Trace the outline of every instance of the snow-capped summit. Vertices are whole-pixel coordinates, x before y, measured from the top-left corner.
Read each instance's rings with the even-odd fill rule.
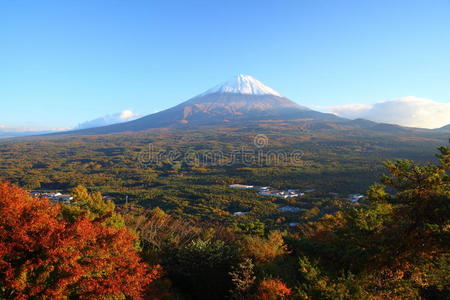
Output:
[[[250,95],[272,95],[280,97],[282,96],[279,93],[252,77],[248,75],[243,75],[241,74],[213,88],[208,90],[200,95],[198,96],[203,96],[208,94],[219,93],[249,94]]]

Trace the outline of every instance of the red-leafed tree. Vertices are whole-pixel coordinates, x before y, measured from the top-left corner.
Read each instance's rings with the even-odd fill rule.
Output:
[[[135,247],[135,237],[125,229],[119,229],[102,225],[101,222],[91,221],[85,218],[79,218],[73,222],[68,222],[61,218],[60,207],[46,200],[31,198],[27,192],[15,186],[2,182],[0,186],[0,298],[14,299],[41,298],[70,298],[89,299],[122,298],[139,299],[152,280],[158,277],[159,267],[151,267],[141,262]]]
[[[277,279],[266,279],[261,281],[258,287],[257,292],[254,298],[256,300],[277,300],[290,299],[292,292],[281,280]]]

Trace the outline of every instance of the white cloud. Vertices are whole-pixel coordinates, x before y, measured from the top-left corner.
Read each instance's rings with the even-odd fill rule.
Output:
[[[329,112],[331,112],[339,116],[353,119],[358,118],[362,118],[377,122],[396,124],[409,127],[432,128],[438,128],[450,124],[450,103],[444,103],[422,98],[410,96],[388,101],[380,102],[373,104],[356,104],[328,107],[322,107],[319,109]]]
[[[131,110],[124,110],[122,111],[114,114],[108,115],[88,121],[79,124],[75,129],[83,129],[95,127],[111,125],[112,124],[124,122],[133,120],[138,118],[142,115],[136,113]]]
[[[34,135],[50,133],[54,132],[67,130],[67,128],[58,128],[44,129],[40,128],[20,127],[9,127],[5,125],[1,124],[0,125],[0,139],[7,138],[18,137]]]
[[[24,127],[9,127],[5,125],[1,124],[0,125],[0,132],[15,133],[22,133],[39,132],[56,131],[67,130],[65,129],[61,128],[57,128],[47,129],[49,128],[44,129],[40,128]]]
[[[121,120],[128,120],[134,117],[136,117],[140,115],[136,114],[130,110],[125,110],[120,113],[119,118]]]

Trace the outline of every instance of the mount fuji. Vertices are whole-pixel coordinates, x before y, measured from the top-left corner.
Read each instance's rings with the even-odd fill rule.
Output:
[[[300,105],[277,92],[249,75],[239,75],[174,107],[131,121],[112,125],[66,132],[73,134],[104,134],[129,131],[140,131],[153,128],[182,127],[188,127],[206,125],[234,124],[238,125],[243,122],[252,122],[262,120],[282,121],[300,119],[325,120],[344,120],[334,115],[318,112]]]

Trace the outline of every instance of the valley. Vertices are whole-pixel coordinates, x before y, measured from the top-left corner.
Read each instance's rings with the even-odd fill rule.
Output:
[[[204,126],[191,129],[155,129],[137,133],[115,134],[110,135],[33,137],[0,143],[0,173],[3,178],[31,190],[42,189],[68,192],[79,184],[113,197],[119,205],[124,203],[125,196],[134,205],[150,209],[158,207],[172,214],[196,220],[232,223],[239,221],[232,214],[237,211],[252,211],[245,218],[253,221],[261,220],[269,226],[276,226],[277,218],[283,217],[277,209],[282,206],[296,204],[304,213],[313,208],[324,210],[319,216],[336,208],[336,200],[345,203],[349,194],[364,194],[372,183],[378,181],[384,170],[383,161],[405,158],[420,162],[433,161],[435,147],[445,144],[448,136],[447,132],[424,132],[406,131],[403,136],[357,128],[344,130],[332,128],[309,130],[301,129],[303,122],[260,122],[240,127]],[[228,184],[249,182],[256,185],[270,186],[276,189],[294,188],[302,190],[315,189],[315,194],[296,199],[261,198],[250,191],[229,191]],[[259,134],[267,139],[261,148],[254,140]],[[293,222],[297,222],[304,217],[300,214],[288,217]],[[336,192],[340,197],[329,195]],[[290,156],[296,154],[295,161]]]

